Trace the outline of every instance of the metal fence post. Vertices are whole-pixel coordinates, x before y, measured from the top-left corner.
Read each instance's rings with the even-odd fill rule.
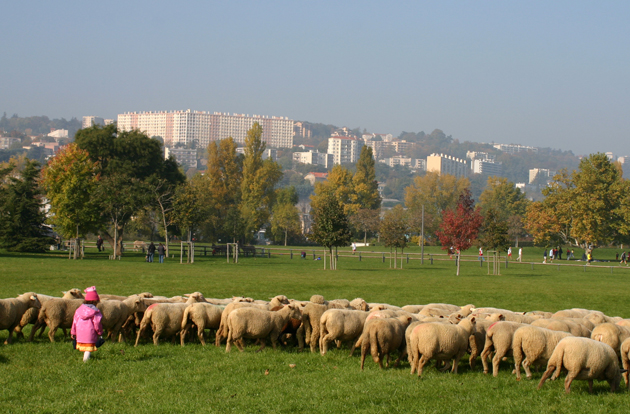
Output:
[[[360,253],[359,251],[359,261],[362,261],[361,251]]]
[[[429,255],[430,257],[430,262],[432,266],[433,264],[433,255]]]
[[[290,258],[293,259],[293,252],[291,248],[290,253]]]

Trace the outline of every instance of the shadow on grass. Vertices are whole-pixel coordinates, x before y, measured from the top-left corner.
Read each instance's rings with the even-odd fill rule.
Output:
[[[0,363],[3,364],[7,364],[11,361],[9,359],[2,355],[0,355]]]

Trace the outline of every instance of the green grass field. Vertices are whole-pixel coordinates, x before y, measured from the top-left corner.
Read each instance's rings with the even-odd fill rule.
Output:
[[[534,380],[517,382],[511,372],[511,360],[502,363],[499,378],[482,374],[479,361],[474,371],[461,361],[459,374],[440,373],[431,366],[421,380],[409,374],[409,364],[381,371],[370,359],[361,373],[358,353],[349,359],[347,349],[333,350],[324,357],[290,348],[274,351],[270,347],[257,355],[251,345],[242,353],[191,343],[183,347],[163,342],[157,347],[145,342],[136,348],[128,344],[105,344],[86,365],[58,331],[56,344],[44,337],[32,343],[22,342],[0,346],[0,404],[2,412],[287,412],[407,412],[434,413],[513,412],[626,412],[629,396],[625,392],[610,394],[607,382],[596,382],[594,395],[589,395],[586,382],[574,382],[572,395],[564,395],[562,380],[547,383],[540,392],[535,389],[541,373],[534,373]],[[310,248],[308,260],[298,259],[299,246],[291,260],[288,255],[265,258],[241,258],[238,265],[225,263],[225,258],[198,257],[194,265],[180,265],[177,258],[161,265],[145,263],[142,253],[130,253],[120,261],[106,261],[106,254],[91,253],[82,261],[69,261],[63,254],[15,255],[0,252],[0,297],[14,297],[26,291],[60,296],[62,290],[96,285],[99,292],[125,295],[145,291],[168,296],[200,291],[207,297],[221,298],[239,294],[263,300],[280,293],[302,301],[317,293],[329,299],[362,297],[369,302],[385,302],[397,305],[442,302],[500,307],[516,310],[556,310],[573,307],[597,309],[614,316],[630,317],[626,301],[630,294],[630,269],[614,262],[597,264],[611,267],[542,265],[542,249],[527,248],[524,264],[501,265],[501,276],[488,275],[488,268],[475,261],[463,262],[460,277],[455,276],[455,261],[409,261],[402,270],[389,269],[389,260],[341,257],[337,271],[322,270],[323,261],[313,261]],[[614,259],[615,250],[596,250],[596,258]],[[435,248],[427,248],[428,253],[443,253]],[[6,339],[8,331],[1,331],[0,340]]]

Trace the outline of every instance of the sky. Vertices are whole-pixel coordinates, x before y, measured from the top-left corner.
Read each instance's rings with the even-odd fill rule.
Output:
[[[4,2],[0,30],[0,113],[68,119],[90,115],[112,118],[126,111],[191,110],[283,116],[298,120],[364,129],[376,133],[427,132],[439,129],[461,141],[512,143],[574,151],[575,155],[612,151],[617,156],[630,155],[628,141],[630,129],[630,1],[447,1],[235,1],[122,1],[90,2],[69,0],[62,2],[30,1]]]

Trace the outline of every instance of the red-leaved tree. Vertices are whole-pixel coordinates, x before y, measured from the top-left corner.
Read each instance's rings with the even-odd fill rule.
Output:
[[[469,189],[465,189],[460,195],[457,208],[443,211],[442,216],[442,222],[439,229],[436,233],[444,250],[448,249],[452,246],[457,249],[457,275],[459,275],[460,265],[460,252],[469,248],[477,237],[480,228],[483,222],[483,217],[478,206],[476,209]]]

